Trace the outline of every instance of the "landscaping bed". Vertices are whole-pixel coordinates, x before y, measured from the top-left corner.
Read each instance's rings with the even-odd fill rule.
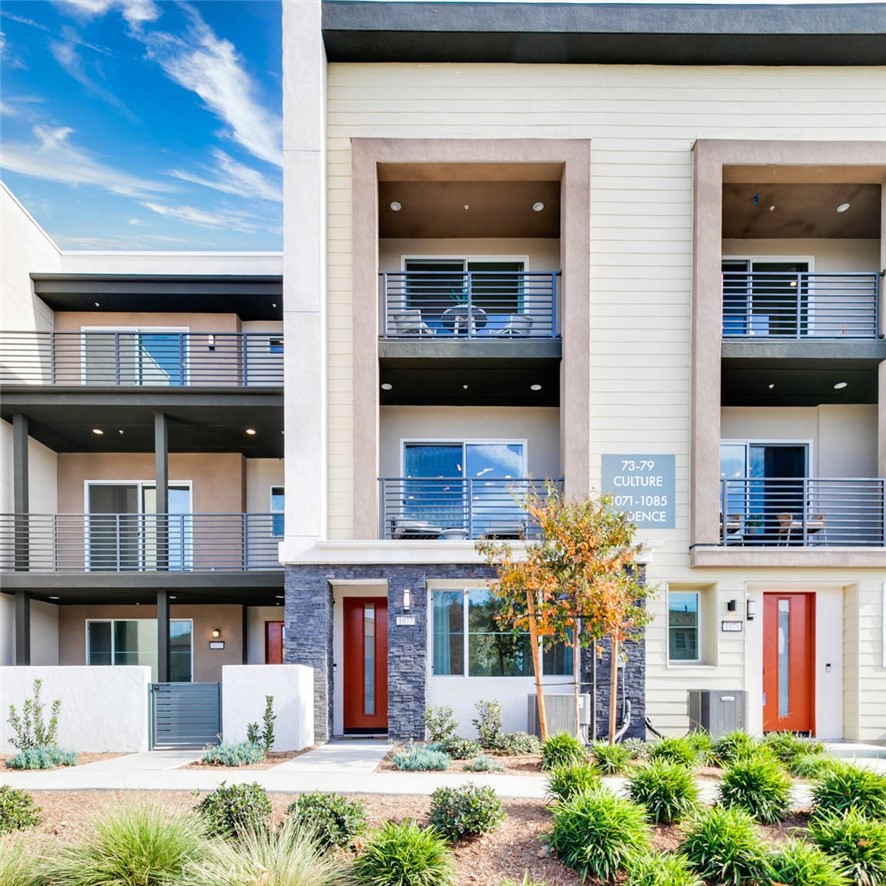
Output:
[[[116,758],[129,755],[121,752],[88,753],[82,752],[77,753],[77,761],[75,766],[82,766],[87,764]],[[0,755],[0,770],[5,770],[5,761],[15,755],[9,754]],[[41,770],[44,771],[54,771],[52,770]],[[34,771],[42,771],[40,770],[31,770]]]
[[[490,770],[483,775],[511,775],[538,776],[542,774],[540,754],[506,755],[498,754],[484,750],[484,754],[504,767],[502,770]],[[376,768],[376,772],[397,772],[403,771],[394,766],[393,757],[401,748],[392,748]],[[453,760],[447,771],[454,773],[470,772],[463,770],[463,764],[468,763],[468,760]]]
[[[225,766],[221,764],[209,763],[200,760],[183,765],[179,769],[196,770],[202,770],[209,769],[223,771],[264,771],[316,749],[312,746],[298,751],[275,752],[271,750],[262,762],[253,764],[236,766]]]

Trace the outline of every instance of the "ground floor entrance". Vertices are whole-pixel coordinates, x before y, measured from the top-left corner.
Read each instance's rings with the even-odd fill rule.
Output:
[[[813,734],[815,727],[815,593],[764,593],[763,644],[763,732],[782,731]]]
[[[354,734],[368,734],[388,732],[387,668],[388,648],[387,597],[344,597],[344,732]]]

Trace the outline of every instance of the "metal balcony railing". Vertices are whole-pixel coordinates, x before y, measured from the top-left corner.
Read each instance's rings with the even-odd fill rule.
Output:
[[[720,507],[721,513],[720,544],[728,546],[821,546],[886,547],[886,479],[762,478],[737,477],[720,480]]]
[[[558,320],[558,272],[474,271],[408,271],[380,273],[381,289],[380,335],[385,338],[459,337],[470,338],[520,338],[549,339],[559,337]]]
[[[29,332],[0,331],[0,384],[124,387],[241,387],[281,386],[283,382],[283,335],[275,333],[199,333],[143,330],[137,331]]]
[[[836,339],[848,338],[869,339],[880,337],[880,276],[877,272],[854,273],[831,273],[731,271],[723,273],[723,336],[727,338],[744,337],[789,339],[821,338]]]
[[[527,495],[533,493],[544,494],[546,487],[543,481],[524,478],[493,479],[481,478],[398,478],[380,478],[380,539],[444,539],[449,540],[490,538],[515,539],[536,537],[539,531],[519,504]],[[562,480],[553,482],[558,490],[562,485]]]
[[[108,513],[104,514],[0,514],[0,570],[24,572],[102,573],[143,572],[233,572],[280,569],[278,547],[283,531],[283,513],[183,514],[142,514]]]

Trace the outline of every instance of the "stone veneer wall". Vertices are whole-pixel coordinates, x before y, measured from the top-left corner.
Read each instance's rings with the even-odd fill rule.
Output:
[[[437,579],[475,580],[494,578],[495,569],[481,565],[441,565],[377,566],[289,565],[285,573],[285,662],[314,667],[315,738],[317,742],[328,741],[332,734],[333,660],[333,608],[332,583],[336,580],[386,580],[388,585],[388,705],[389,737],[398,741],[425,738],[424,715],[426,704],[427,655],[427,581]],[[402,614],[403,589],[409,587],[412,592],[411,614],[417,619],[414,626],[395,626],[396,616]]]
[[[646,738],[645,714],[645,642],[643,638],[626,643],[623,648],[627,659],[625,666],[619,671],[617,722],[617,730],[623,725],[623,697],[630,701],[630,726],[624,737]],[[597,643],[598,653],[602,654],[597,660],[596,727],[597,739],[605,739],[608,734],[609,711],[610,649],[611,645],[608,639]],[[593,654],[590,648],[583,655],[582,667],[583,691],[592,693]]]

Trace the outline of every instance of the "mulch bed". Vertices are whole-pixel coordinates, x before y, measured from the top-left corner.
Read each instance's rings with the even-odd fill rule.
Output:
[[[233,767],[228,767],[220,764],[206,763],[200,760],[178,767],[179,769],[196,770],[210,769],[214,770],[235,772],[240,771],[264,771],[315,749],[315,747],[311,746],[298,751],[276,752],[270,752],[262,763]]]
[[[78,753],[76,766],[86,765],[87,764],[117,758],[128,754],[116,752],[94,753],[87,753],[82,752]],[[5,761],[16,755],[10,754],[0,755],[0,771],[5,771]],[[32,771],[54,771],[52,770],[29,770]],[[74,768],[72,767],[56,767],[59,768]]]

